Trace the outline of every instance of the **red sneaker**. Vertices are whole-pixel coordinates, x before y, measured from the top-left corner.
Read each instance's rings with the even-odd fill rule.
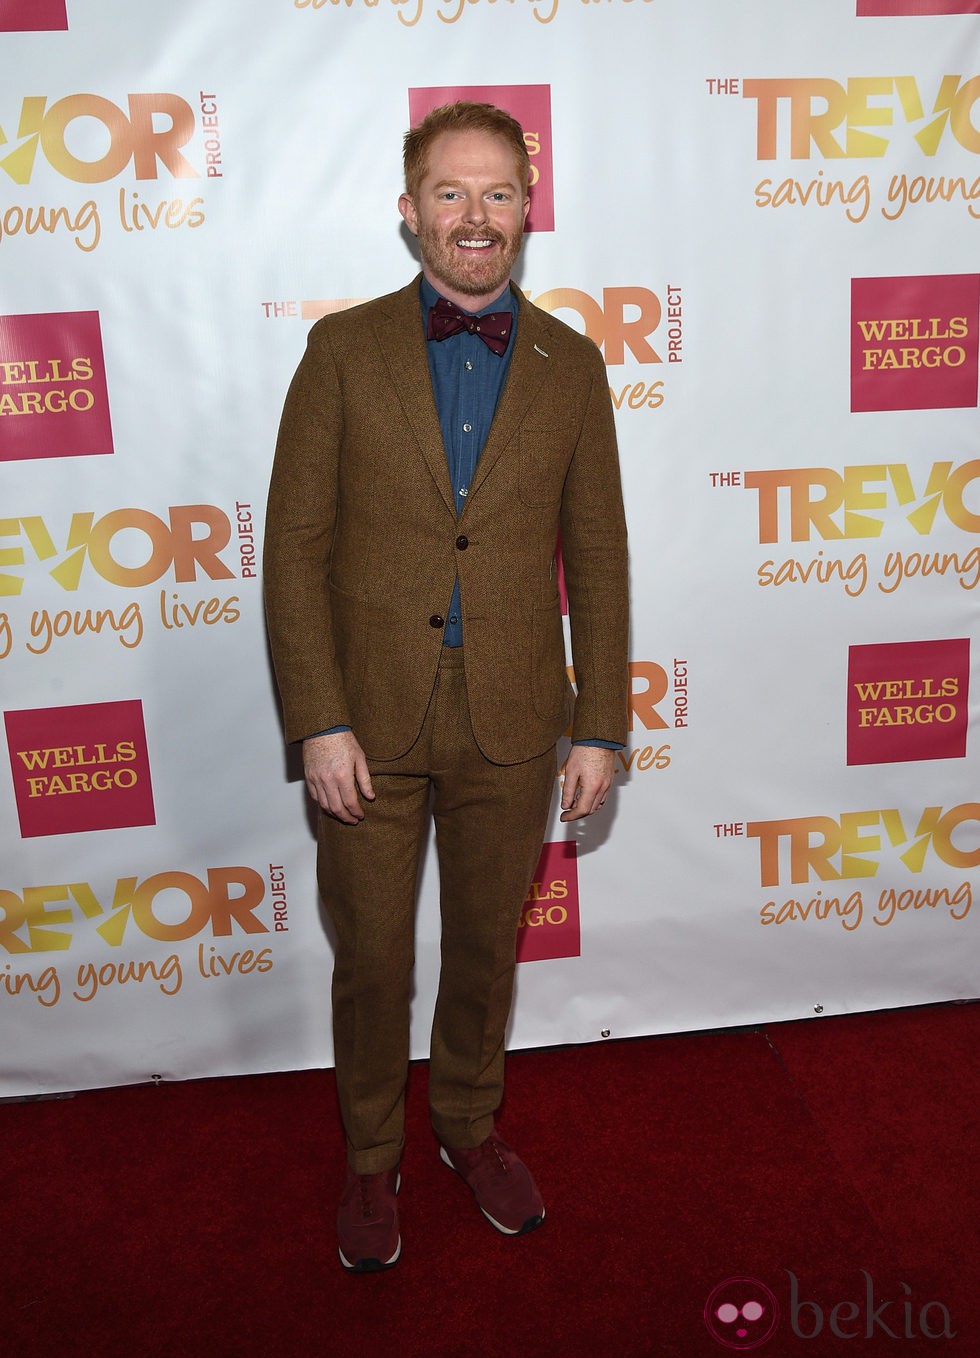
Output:
[[[397,1168],[382,1173],[358,1175],[348,1166],[339,1206],[337,1222],[340,1261],[347,1270],[355,1272],[374,1272],[392,1267],[398,1260],[401,1247],[396,1196],[400,1186],[400,1175]]]
[[[475,1149],[440,1149],[441,1159],[461,1176],[471,1189],[483,1214],[495,1228],[507,1235],[525,1234],[539,1226],[545,1217],[545,1210],[541,1196],[529,1171],[516,1153],[495,1132]]]

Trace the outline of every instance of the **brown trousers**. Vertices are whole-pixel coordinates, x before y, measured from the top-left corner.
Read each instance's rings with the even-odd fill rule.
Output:
[[[494,765],[481,754],[471,731],[461,650],[445,648],[422,732],[409,753],[392,761],[368,761],[377,800],[364,803],[365,820],[352,827],[320,814],[318,884],[337,935],[332,994],[336,1075],[351,1167],[358,1173],[377,1173],[396,1166],[403,1147],[404,1095],[409,1059],[409,1015],[414,957],[416,881],[431,803],[440,876],[441,968],[430,1043],[429,1100],[433,1129],[444,1146],[476,1147],[490,1134],[503,1091],[504,1035],[512,1000],[518,923],[545,833],[556,770],[555,750],[517,765]]]

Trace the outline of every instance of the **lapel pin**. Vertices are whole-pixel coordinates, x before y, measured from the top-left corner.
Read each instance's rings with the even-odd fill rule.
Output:
[[[543,357],[548,358],[549,356],[547,352],[540,348],[540,347],[536,342],[533,347],[534,347],[535,351],[542,355]]]

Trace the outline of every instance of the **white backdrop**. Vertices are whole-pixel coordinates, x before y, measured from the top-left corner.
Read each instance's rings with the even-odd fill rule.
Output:
[[[607,812],[570,833],[554,818],[522,927],[512,1046],[570,1042],[959,998],[977,994],[976,884],[980,837],[971,665],[980,573],[977,359],[980,300],[980,28],[976,3],[903,0],[342,0],[172,0],[166,7],[98,0],[4,0],[0,7],[0,678],[7,758],[0,780],[0,996],[5,1094],[330,1064],[330,941],[315,898],[313,829],[295,755],[284,752],[263,627],[258,544],[279,408],[315,315],[402,285],[417,266],[397,212],[402,132],[446,88],[499,101],[522,118],[535,168],[533,223],[517,278],[530,297],[602,343],[616,405],[632,546],[634,723]],[[433,861],[422,876],[413,1054],[425,1054],[439,951]]]

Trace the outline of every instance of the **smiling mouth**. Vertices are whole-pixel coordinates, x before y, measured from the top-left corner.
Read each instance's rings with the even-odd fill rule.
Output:
[[[458,247],[469,249],[484,249],[489,248],[496,243],[490,239],[472,239],[462,238],[455,241]]]

